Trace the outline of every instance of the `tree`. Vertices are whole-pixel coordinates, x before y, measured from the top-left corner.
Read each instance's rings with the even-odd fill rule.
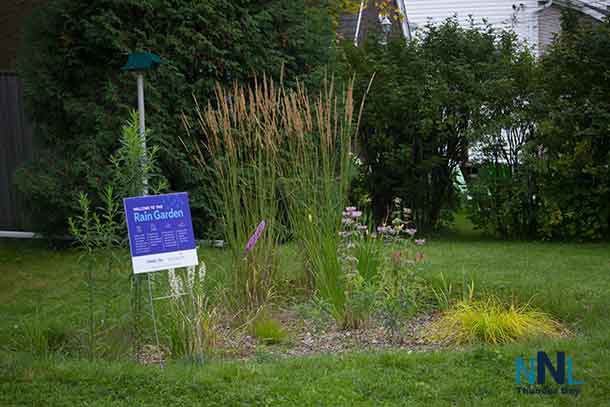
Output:
[[[545,110],[540,126],[536,147],[541,153],[537,168],[541,178],[541,197],[543,208],[539,218],[541,236],[548,238],[595,239],[610,236],[610,134],[610,83],[608,79],[610,60],[610,20],[596,25],[580,25],[574,13],[566,13],[563,17],[563,31],[541,61],[543,87],[541,96]]]
[[[483,107],[489,102],[486,91],[491,88],[494,74],[503,61],[498,42],[498,35],[490,28],[484,30],[464,29],[452,18],[440,26],[429,26],[423,36],[407,43],[402,39],[395,40],[385,47],[381,47],[373,37],[362,50],[348,47],[348,60],[353,71],[361,81],[359,88],[364,92],[371,76],[375,75],[363,117],[360,142],[361,154],[364,161],[364,188],[372,196],[372,208],[376,218],[382,220],[386,217],[394,197],[400,197],[405,205],[414,210],[415,220],[419,228],[427,229],[438,226],[444,211],[455,206],[457,197],[453,187],[453,171],[467,160],[470,145],[482,132]]]
[[[234,81],[247,82],[263,74],[292,83],[299,77],[315,77],[331,55],[333,34],[325,10],[308,8],[303,0],[230,1],[210,0],[102,0],[94,2],[75,0],[51,0],[37,10],[26,30],[25,45],[18,64],[19,73],[24,82],[26,99],[32,119],[40,126],[37,136],[43,149],[38,160],[20,170],[19,184],[40,224],[55,232],[65,231],[65,220],[76,211],[77,191],[88,191],[94,197],[111,175],[106,158],[117,148],[121,122],[136,103],[135,81],[132,75],[119,71],[130,51],[151,50],[160,55],[165,62],[158,70],[146,76],[147,125],[151,130],[150,142],[159,147],[160,165],[173,190],[189,190],[195,219],[199,231],[212,220],[205,174],[194,170],[187,157],[192,141],[182,129],[181,114],[191,115],[194,110],[193,94],[197,96],[200,103],[208,103],[216,81],[229,85]]]

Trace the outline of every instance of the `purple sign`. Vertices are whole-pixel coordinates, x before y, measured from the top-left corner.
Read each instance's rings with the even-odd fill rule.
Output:
[[[143,273],[173,268],[191,266],[198,264],[196,248],[187,193],[172,193],[174,194],[156,195],[128,198],[124,198],[124,206],[127,223],[134,273]]]

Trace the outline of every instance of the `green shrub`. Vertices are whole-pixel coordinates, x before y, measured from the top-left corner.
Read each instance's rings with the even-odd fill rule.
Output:
[[[332,30],[324,9],[307,8],[305,0],[272,0],[263,2],[210,0],[153,0],[131,1],[101,0],[94,2],[75,0],[42,1],[27,27],[17,68],[24,85],[25,98],[31,118],[39,127],[36,137],[41,150],[39,159],[25,166],[17,182],[36,218],[36,223],[49,232],[62,233],[66,228],[65,220],[77,211],[74,202],[78,192],[83,191],[94,197],[109,180],[112,168],[106,159],[117,147],[116,129],[121,127],[123,118],[136,104],[135,76],[120,71],[130,52],[150,50],[160,55],[164,62],[159,69],[146,75],[146,103],[147,123],[153,130],[148,141],[159,148],[159,164],[173,190],[188,190],[196,229],[199,233],[215,219],[207,174],[194,170],[188,157],[193,140],[184,136],[179,115],[193,113],[193,93],[205,104],[213,96],[215,83],[250,82],[258,71],[293,85],[297,77],[316,76],[320,65],[326,63],[332,51]]]
[[[563,332],[560,324],[544,313],[533,309],[528,305],[517,305],[513,303],[507,306],[494,296],[484,300],[476,300],[460,301],[454,306],[443,313],[438,321],[434,322],[427,330],[428,339],[452,345],[461,345],[479,342],[495,344],[509,343],[518,340],[541,336],[559,336]]]
[[[458,195],[453,186],[453,173],[455,167],[464,163],[468,155],[469,148],[487,129],[490,122],[499,127],[500,118],[485,114],[496,89],[506,80],[505,71],[509,70],[518,55],[518,47],[511,34],[487,30],[462,28],[454,18],[441,25],[426,28],[421,36],[409,42],[399,39],[382,48],[373,38],[364,48],[348,47],[349,68],[356,73],[359,80],[355,89],[358,94],[368,92],[367,105],[362,118],[362,130],[359,135],[360,157],[363,161],[361,177],[357,186],[359,195],[370,196],[373,213],[378,224],[386,219],[392,207],[392,199],[399,197],[412,209],[418,229],[423,230],[438,227],[446,211],[457,208]],[[368,79],[374,74],[375,78],[369,89]]]
[[[541,236],[550,239],[568,239],[591,240],[610,237],[610,139],[609,135],[610,111],[610,85],[607,79],[607,67],[610,63],[610,20],[594,25],[579,25],[575,16],[569,14],[564,17],[563,32],[541,61],[543,118],[540,123],[539,137],[536,141],[538,157],[536,170],[540,178],[540,199],[542,208],[537,219]]]
[[[505,237],[554,239],[597,240],[610,236],[610,158],[610,139],[607,134],[610,120],[609,85],[605,77],[606,67],[610,62],[610,22],[580,25],[576,16],[568,12],[563,17],[564,29],[536,66],[526,59],[513,65],[518,69],[508,71],[507,80],[494,90],[490,106],[503,130],[491,128],[488,135],[482,139],[483,162],[479,172],[479,179],[471,186],[470,217],[478,227]],[[507,99],[504,95],[514,95]]]
[[[252,335],[264,344],[272,345],[284,342],[289,335],[282,325],[281,322],[275,319],[263,316],[255,319],[251,327]]]

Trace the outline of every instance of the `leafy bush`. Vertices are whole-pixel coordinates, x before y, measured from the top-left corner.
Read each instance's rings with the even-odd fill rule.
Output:
[[[447,344],[460,345],[480,342],[496,344],[507,343],[537,336],[559,336],[562,331],[560,324],[544,313],[533,309],[528,305],[517,305],[513,303],[507,306],[494,296],[484,300],[475,300],[461,301],[451,308],[444,312],[440,319],[432,324],[428,329],[427,337],[434,341],[439,341]]]
[[[576,16],[569,12],[563,15],[563,31],[536,66],[527,56],[516,60],[503,83],[496,89],[489,110],[503,130],[491,131],[481,142],[483,160],[478,180],[471,186],[470,217],[477,226],[505,237],[559,239],[596,240],[610,236],[610,209],[607,203],[610,199],[610,142],[608,126],[610,122],[609,85],[605,79],[607,65],[610,61],[610,22],[580,26]]]
[[[607,67],[610,63],[610,19],[598,25],[577,25],[577,16],[566,14],[563,21],[563,32],[541,61],[543,88],[542,97],[545,114],[540,123],[540,135],[536,142],[539,160],[536,169],[540,179],[540,190],[541,210],[537,219],[541,236],[547,238],[562,238],[592,240],[610,236],[610,133],[610,84],[607,79]]]
[[[32,119],[41,129],[36,135],[43,151],[38,160],[27,165],[20,173],[18,184],[40,225],[49,232],[62,233],[66,228],[65,220],[76,212],[75,198],[81,190],[93,197],[108,183],[112,170],[106,159],[117,147],[116,129],[122,125],[121,120],[136,103],[135,77],[120,70],[129,52],[151,50],[160,55],[165,62],[157,71],[147,73],[146,86],[147,121],[153,130],[148,142],[159,147],[159,164],[172,189],[189,191],[196,229],[199,233],[214,220],[208,179],[202,172],[194,170],[187,155],[193,139],[185,138],[181,127],[180,114],[193,112],[193,93],[204,103],[213,96],[215,82],[249,82],[258,71],[292,84],[298,76],[316,76],[320,64],[325,64],[331,54],[332,30],[324,9],[307,8],[304,0],[272,0],[263,2],[207,0],[159,0],[125,1],[105,0],[86,2],[78,0],[55,0],[43,3],[35,12],[26,30],[25,45],[18,62],[19,74],[24,83],[25,97]]]
[[[377,222],[385,220],[392,209],[392,199],[399,196],[414,212],[414,219],[420,231],[437,227],[445,209],[453,209],[457,204],[457,194],[453,187],[452,175],[455,168],[466,161],[472,141],[481,135],[485,123],[495,118],[484,115],[484,106],[491,103],[490,98],[498,82],[503,80],[503,69],[510,65],[513,54],[502,51],[503,43],[513,41],[510,34],[486,30],[461,28],[454,18],[441,25],[428,27],[422,36],[406,43],[400,38],[382,48],[373,38],[364,48],[347,48],[349,67],[361,79],[356,88],[356,92],[368,92],[368,79],[375,74],[367,99],[367,107],[363,114],[359,140],[363,177],[360,189],[368,192],[372,200],[373,213]]]

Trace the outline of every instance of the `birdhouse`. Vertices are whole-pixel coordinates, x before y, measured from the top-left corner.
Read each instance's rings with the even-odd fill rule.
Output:
[[[128,56],[128,60],[126,64],[121,68],[124,71],[145,71],[150,70],[156,67],[162,63],[161,58],[157,55],[153,53],[147,52],[140,52],[138,53],[133,53]]]

